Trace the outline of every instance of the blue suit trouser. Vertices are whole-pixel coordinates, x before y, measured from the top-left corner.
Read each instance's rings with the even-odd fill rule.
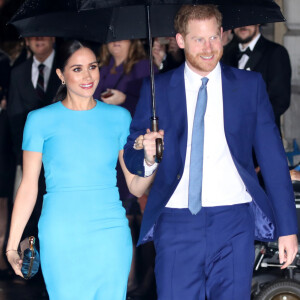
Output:
[[[252,274],[254,262],[254,218],[250,207],[247,203],[229,206],[209,207],[203,207],[197,215],[192,215],[188,209],[179,209],[165,208],[157,221],[154,234],[154,241],[156,252],[155,272],[157,285],[158,300],[245,300],[250,299]]]

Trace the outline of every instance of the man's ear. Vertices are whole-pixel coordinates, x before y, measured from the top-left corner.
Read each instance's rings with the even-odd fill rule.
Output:
[[[177,33],[176,36],[176,40],[179,47],[179,48],[184,49],[185,47],[184,37],[179,33]]]

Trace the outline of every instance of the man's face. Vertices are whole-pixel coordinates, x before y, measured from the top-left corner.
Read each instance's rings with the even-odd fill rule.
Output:
[[[222,27],[220,31],[217,22],[215,18],[205,20],[189,20],[187,28],[187,34],[184,36],[178,33],[176,36],[177,43],[180,48],[184,49],[185,53],[186,60],[189,67],[195,72],[202,76],[206,76],[214,69],[221,58],[223,53],[222,38]]]
[[[29,47],[33,53],[37,58],[42,58],[46,59],[51,53],[53,49],[53,45],[55,41],[55,38],[53,37],[27,37],[26,40],[26,45],[29,46]]]
[[[233,30],[236,36],[239,43],[246,44],[251,42],[259,33],[259,25],[252,25],[248,26],[240,27]]]

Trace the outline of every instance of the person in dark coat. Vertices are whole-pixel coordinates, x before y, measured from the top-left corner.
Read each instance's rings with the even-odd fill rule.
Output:
[[[280,117],[288,108],[290,104],[291,86],[291,64],[287,50],[281,45],[268,40],[260,33],[259,26],[261,25],[252,25],[234,29],[234,38],[229,44],[224,47],[224,52],[222,60],[224,63],[237,68],[259,72],[262,76],[266,84],[267,90],[274,113],[276,124],[280,130]]]

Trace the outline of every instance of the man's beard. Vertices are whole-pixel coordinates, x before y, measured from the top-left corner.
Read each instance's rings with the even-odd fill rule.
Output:
[[[242,39],[244,38],[240,38],[236,33],[235,35],[238,43],[245,44],[246,44],[252,41],[256,35],[257,33],[255,30],[252,35],[248,36],[249,37]]]
[[[220,51],[220,52],[215,51],[211,53],[208,55],[202,53],[195,56],[192,55],[186,52],[185,51],[186,60],[189,62],[191,66],[201,72],[210,73],[216,66],[220,60],[223,54],[223,47]],[[210,55],[214,55],[214,60],[210,62],[201,61],[201,57],[200,59],[199,56],[212,56]]]

